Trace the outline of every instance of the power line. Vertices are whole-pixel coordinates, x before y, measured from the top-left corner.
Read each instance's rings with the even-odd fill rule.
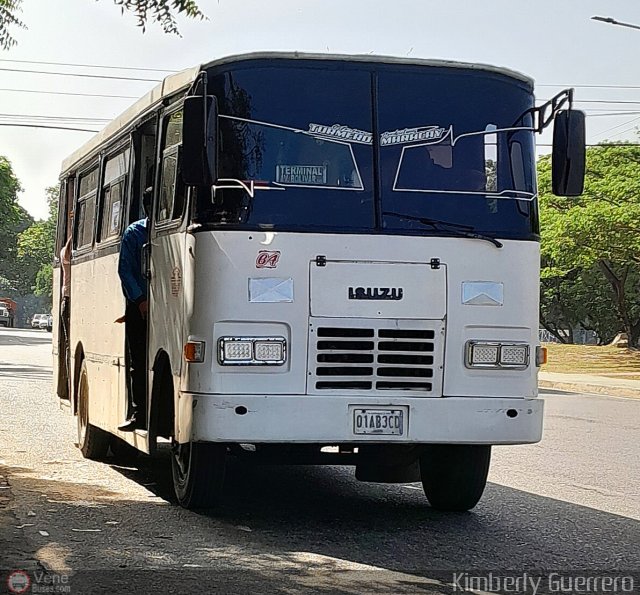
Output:
[[[630,127],[616,133],[611,136],[611,138],[615,138],[616,137],[638,129],[638,125],[635,125]],[[631,120],[631,121],[626,123],[628,124],[640,118],[636,118],[635,120]]]
[[[92,97],[109,98],[134,99],[139,99],[139,96],[126,96],[120,95],[98,94],[85,93],[63,92],[35,90],[23,89],[16,89],[0,88],[0,91],[9,92],[16,92],[40,94],[65,95],[72,96]]]
[[[587,117],[616,117],[633,115],[640,114],[640,111],[624,111],[622,112],[618,112],[596,113],[586,113]]]
[[[619,89],[640,89],[640,86],[626,85],[613,85],[591,84],[537,84],[536,87],[560,87],[567,88],[565,87],[582,88],[596,88]]]
[[[67,127],[53,126],[42,125],[28,124],[6,123],[0,123],[0,126],[13,127],[26,127],[30,128],[53,129],[61,130],[78,131],[95,133],[99,130]]]
[[[52,65],[59,66],[65,66],[89,68],[97,68],[106,69],[125,70],[159,72],[180,72],[176,70],[152,68],[138,67],[115,66],[109,65],[83,64],[40,61],[4,59],[0,59],[0,62],[8,62],[30,64]]]
[[[584,145],[587,147],[629,147],[640,146],[640,143],[633,143],[625,142],[611,143],[604,141],[598,143],[591,143]],[[553,143],[536,143],[536,147],[553,147]]]
[[[605,130],[599,133],[600,135],[604,134],[613,130],[615,130],[640,119],[640,117],[636,117],[628,121]]]
[[[633,104],[640,105],[640,101],[617,100],[574,100],[574,103],[600,103],[623,104]]]
[[[0,113],[0,118],[12,118],[35,119],[60,120],[90,121],[108,122],[112,120],[109,118],[87,117],[69,116],[58,116],[38,114],[34,115],[26,114],[22,114]]]
[[[599,103],[608,104],[623,104],[640,105],[640,101],[628,100],[593,100],[586,99],[582,100],[574,100],[573,103],[576,104],[590,104],[594,103],[599,104]],[[539,103],[546,103],[549,99],[535,99]]]
[[[47,71],[42,71],[23,69],[6,68],[2,67],[0,71],[4,71],[26,73],[51,75],[66,76],[86,78],[111,79],[112,80],[124,80],[146,82],[161,82],[163,79],[152,79],[129,77],[100,75],[77,73],[71,73]]]

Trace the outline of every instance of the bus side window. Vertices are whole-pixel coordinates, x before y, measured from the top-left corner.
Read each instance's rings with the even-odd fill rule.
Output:
[[[180,174],[182,131],[182,111],[172,113],[166,122],[166,126],[162,149],[162,164],[158,207],[156,211],[156,222],[162,223],[181,219],[184,210],[185,196],[185,188]]]
[[[104,168],[104,178],[102,186],[101,219],[99,241],[103,242],[112,239],[119,237],[121,231],[125,199],[127,176],[128,177],[130,149],[128,148],[107,159]]]
[[[96,202],[98,181],[98,167],[96,167],[81,175],[79,179],[79,195],[76,208],[74,249],[79,250],[92,245],[93,241],[93,234],[95,219]]]
[[[56,241],[54,254],[54,258],[57,262],[61,250],[65,243],[67,238],[67,231],[66,227],[68,220],[68,207],[67,198],[69,185],[71,184],[72,178],[66,178],[61,182],[59,191],[58,206],[58,216],[56,230]]]

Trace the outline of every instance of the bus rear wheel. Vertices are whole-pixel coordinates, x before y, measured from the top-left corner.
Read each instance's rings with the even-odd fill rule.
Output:
[[[431,506],[436,510],[458,512],[470,510],[477,504],[481,497],[485,488],[490,464],[491,452],[491,445],[429,445],[420,458],[420,467],[422,484],[426,496]]]
[[[188,442],[184,444],[174,443],[172,447],[172,473],[175,494],[181,506],[189,509],[210,508],[215,506],[221,501],[226,467],[227,448],[225,444]]]
[[[78,445],[84,458],[97,460],[102,459],[106,456],[109,446],[109,435],[99,428],[90,424],[89,409],[89,386],[86,362],[83,361],[80,372],[78,387],[78,406],[77,417]]]

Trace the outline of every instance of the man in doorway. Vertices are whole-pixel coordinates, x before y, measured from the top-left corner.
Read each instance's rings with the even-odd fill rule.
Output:
[[[60,316],[62,331],[62,348],[64,361],[60,373],[64,374],[64,383],[59,382],[59,393],[62,398],[69,399],[69,383],[70,375],[69,371],[70,319],[70,298],[72,238],[71,227],[70,223],[67,227],[68,238],[60,252],[60,257],[62,280],[62,290],[61,297]]]
[[[143,194],[143,209],[146,217],[130,224],[124,232],[120,250],[118,272],[126,301],[125,324],[126,347],[128,352],[130,371],[128,386],[128,394],[129,402],[127,419],[118,429],[122,431],[132,431],[146,426],[146,385],[147,315],[148,305],[147,280],[142,270],[142,250],[148,239],[148,222],[152,193],[152,188],[147,188]]]

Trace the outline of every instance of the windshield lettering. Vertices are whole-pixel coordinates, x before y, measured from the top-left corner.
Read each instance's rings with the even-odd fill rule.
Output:
[[[372,145],[372,134],[369,132],[356,129],[344,125],[336,124],[329,126],[313,123],[309,123],[309,133],[318,136],[342,139],[357,143]]]
[[[446,128],[435,126],[429,126],[418,128],[407,128],[399,130],[384,132],[381,135],[380,142],[381,146],[393,145],[427,141],[436,142],[440,142],[452,132],[452,127]]]
[[[327,185],[327,166],[323,165],[319,166],[307,165],[276,165],[276,182],[283,184],[310,184]]]

